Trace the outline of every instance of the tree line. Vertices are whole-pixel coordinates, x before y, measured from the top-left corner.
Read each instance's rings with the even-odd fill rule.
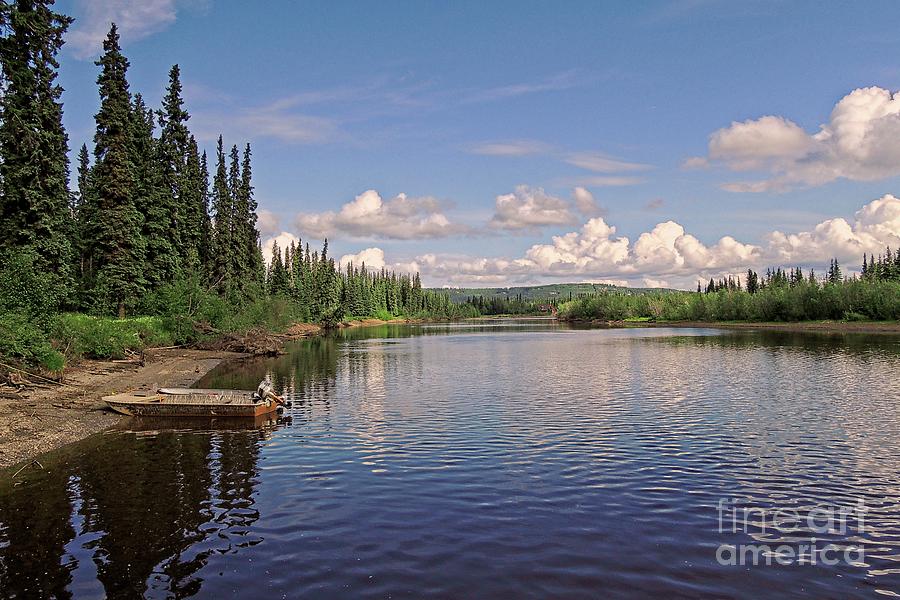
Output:
[[[328,241],[324,242],[321,252],[311,250],[308,243],[304,247],[302,241],[292,242],[283,252],[276,243],[272,245],[273,257],[268,270],[268,293],[293,299],[313,316],[327,323],[346,317],[377,316],[384,319],[400,315],[450,318],[479,315],[470,305],[459,305],[452,303],[448,294],[423,289],[419,274],[399,274],[385,269],[375,270],[367,268],[365,264],[355,265],[348,263],[341,270],[328,255]]]
[[[535,315],[551,313],[555,308],[557,303],[556,299],[526,299],[523,294],[518,293],[510,297],[497,295],[493,296],[475,295],[466,298],[466,303],[472,305],[481,315]],[[572,298],[571,291],[568,299]]]
[[[710,280],[705,287],[699,282],[696,292],[673,292],[642,294],[601,293],[577,298],[560,306],[560,318],[576,320],[610,320],[643,319],[674,321],[785,321],[820,320],[900,320],[900,265],[895,254],[888,250],[876,259],[864,256],[861,276],[845,277],[837,260],[830,261],[828,269],[821,278],[811,269],[806,273],[799,267],[786,270],[780,268],[770,269],[762,276],[749,268],[745,278],[731,276]]]

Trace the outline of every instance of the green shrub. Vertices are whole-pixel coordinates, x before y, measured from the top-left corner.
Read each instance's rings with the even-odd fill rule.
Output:
[[[856,312],[849,311],[844,314],[843,319],[845,321],[864,321],[869,320],[867,316]]]
[[[389,321],[395,318],[394,315],[385,309],[379,309],[375,311],[374,318],[385,321]]]
[[[67,313],[58,316],[54,321],[50,336],[60,348],[64,348],[67,356],[74,357],[87,356],[95,358],[123,358],[128,351],[139,351],[147,347],[173,345],[173,336],[163,325],[163,319],[159,317],[142,317],[119,319],[108,317],[96,317],[82,314]]]
[[[21,312],[0,313],[0,356],[8,357],[32,364],[37,364],[51,371],[61,371],[65,364],[65,360],[63,355],[52,347],[44,330],[25,314]]]
[[[837,284],[821,284],[804,281],[792,286],[774,286],[763,289],[754,294],[738,290],[724,290],[707,294],[691,292],[666,292],[639,294],[603,293],[578,298],[560,305],[559,312],[561,318],[580,320],[660,319],[676,321],[681,320],[710,321],[772,321],[835,320],[847,317],[878,320],[900,320],[900,283],[891,281],[869,281],[853,280]]]
[[[65,291],[67,287],[59,277],[45,271],[37,266],[37,259],[31,252],[7,252],[0,255],[0,312],[16,312],[26,315],[33,321],[42,327],[46,326],[51,318],[59,309],[66,297]]]

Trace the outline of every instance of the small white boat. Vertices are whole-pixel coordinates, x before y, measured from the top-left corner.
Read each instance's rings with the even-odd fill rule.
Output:
[[[255,391],[245,390],[201,389],[181,388],[162,388],[156,391],[141,391],[107,396],[103,399],[109,407],[117,412],[133,416],[156,417],[257,417],[275,412],[280,407],[285,405],[284,401],[274,393],[270,382],[264,380]]]

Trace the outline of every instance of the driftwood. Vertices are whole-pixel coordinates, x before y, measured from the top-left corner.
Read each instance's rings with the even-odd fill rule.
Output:
[[[62,382],[53,380],[34,373],[32,373],[5,363],[0,362],[0,366],[25,375],[45,381],[58,386],[74,387],[76,386],[70,386]],[[8,377],[11,382],[15,373],[10,373]],[[37,385],[32,382],[25,380],[27,385]]]
[[[230,333],[215,341],[201,345],[206,349],[235,352],[263,356],[275,356],[283,353],[283,347],[282,340],[277,336],[263,330],[251,330],[245,333]]]
[[[33,459],[32,461],[24,465],[19,469],[16,472],[11,478],[15,479],[15,477],[19,475],[19,473],[29,466],[36,464],[43,470],[44,468],[42,464],[36,459]]]

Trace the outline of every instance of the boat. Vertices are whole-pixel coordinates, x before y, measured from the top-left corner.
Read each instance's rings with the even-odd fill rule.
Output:
[[[273,392],[271,382],[263,381],[256,390],[223,390],[176,388],[164,388],[147,391],[136,391],[102,397],[103,401],[114,411],[131,416],[148,417],[257,417],[272,414],[287,403]]]

